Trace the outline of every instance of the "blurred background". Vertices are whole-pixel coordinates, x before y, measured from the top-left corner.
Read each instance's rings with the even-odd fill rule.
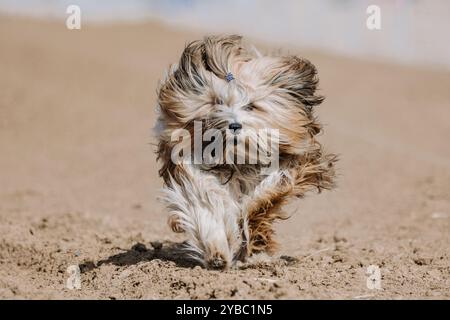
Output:
[[[178,0],[165,1],[161,0],[99,0],[95,1],[83,0],[0,0],[0,10],[9,13],[64,19],[67,6],[75,3],[81,7],[83,21],[97,22],[157,20],[175,26],[212,32],[235,32],[277,44],[324,50],[334,53],[352,56],[384,59],[406,64],[417,63],[450,68],[450,41],[446,40],[450,24],[450,2],[443,0],[375,0],[286,0],[282,1],[262,0],[230,0],[226,1]],[[371,3],[381,7],[382,29],[378,31],[372,31],[365,28],[367,16],[366,9]]]
[[[200,299],[225,298],[275,299],[294,298],[450,298],[450,149],[448,141],[450,134],[450,2],[442,0],[304,0],[155,1],[131,0],[0,0],[0,298]],[[177,62],[186,43],[202,38],[205,34],[235,32],[245,36],[263,52],[277,51],[307,58],[317,67],[320,80],[319,93],[327,98],[314,110],[325,130],[318,137],[326,150],[339,155],[337,189],[293,202],[286,208],[291,218],[276,225],[280,249],[268,262],[221,273],[192,267],[174,246],[185,240],[185,235],[171,233],[166,223],[167,211],[157,199],[162,187],[151,130],[155,122],[156,88],[170,64]],[[82,290],[65,289],[66,267],[74,263],[82,267]],[[366,267],[373,264],[381,267],[383,290],[369,290],[366,286]],[[81,10],[81,31],[66,28],[67,5],[78,5]],[[381,10],[381,30],[367,30],[368,5],[377,5]]]

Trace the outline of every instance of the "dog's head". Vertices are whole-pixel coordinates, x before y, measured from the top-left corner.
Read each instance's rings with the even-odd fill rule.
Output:
[[[323,98],[315,94],[318,81],[316,69],[309,61],[293,56],[262,55],[254,49],[245,46],[240,36],[211,36],[199,41],[195,41],[187,45],[178,64],[171,67],[165,80],[161,83],[158,99],[159,118],[158,135],[165,146],[170,145],[170,137],[174,130],[182,128],[193,133],[195,120],[203,122],[203,130],[212,128],[233,133],[237,138],[248,129],[254,132],[263,129],[277,129],[279,134],[279,154],[301,154],[309,147],[314,136],[320,131],[320,127],[315,121],[312,111],[312,107],[321,103]]]

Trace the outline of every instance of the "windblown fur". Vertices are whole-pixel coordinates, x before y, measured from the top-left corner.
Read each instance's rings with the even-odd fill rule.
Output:
[[[273,253],[277,246],[274,237],[273,222],[287,218],[281,208],[291,197],[302,197],[309,191],[333,188],[335,155],[325,154],[315,136],[322,130],[313,113],[313,107],[323,102],[323,97],[315,94],[318,81],[316,69],[309,61],[295,56],[262,55],[252,47],[245,46],[240,36],[227,36],[211,36],[187,45],[178,64],[172,66],[158,89],[158,116],[156,132],[159,143],[157,153],[161,166],[159,173],[165,183],[164,199],[170,211],[169,223],[173,231],[187,233],[190,253],[208,268],[227,268],[255,253],[264,252]],[[209,166],[203,164],[173,163],[171,154],[177,141],[171,141],[173,131],[182,128],[194,133],[194,121],[201,121],[204,129],[213,128],[225,131],[231,122],[239,122],[243,129],[253,129],[274,128],[279,130],[279,168],[272,172],[264,172],[260,164],[228,164]],[[233,74],[234,80],[227,82],[227,73]]]

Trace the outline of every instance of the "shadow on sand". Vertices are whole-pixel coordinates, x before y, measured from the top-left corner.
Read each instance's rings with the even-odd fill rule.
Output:
[[[129,249],[122,249],[124,252],[113,255],[105,259],[100,260],[96,262],[90,261],[86,261],[80,265],[81,272],[84,273],[97,268],[104,264],[112,264],[118,266],[129,266],[137,264],[141,262],[149,261],[157,259],[164,261],[173,261],[178,267],[192,268],[201,264],[194,259],[190,257],[187,251],[182,249],[185,247],[185,243],[165,242],[164,243],[158,242],[152,242],[151,244],[152,248],[147,248],[143,243],[136,243]]]

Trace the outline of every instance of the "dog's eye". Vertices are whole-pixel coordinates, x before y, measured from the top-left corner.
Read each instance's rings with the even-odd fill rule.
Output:
[[[221,98],[217,97],[215,99],[215,104],[219,105],[223,105],[223,100]]]
[[[251,111],[255,109],[255,106],[253,104],[250,104],[246,105],[243,109],[246,111]]]

